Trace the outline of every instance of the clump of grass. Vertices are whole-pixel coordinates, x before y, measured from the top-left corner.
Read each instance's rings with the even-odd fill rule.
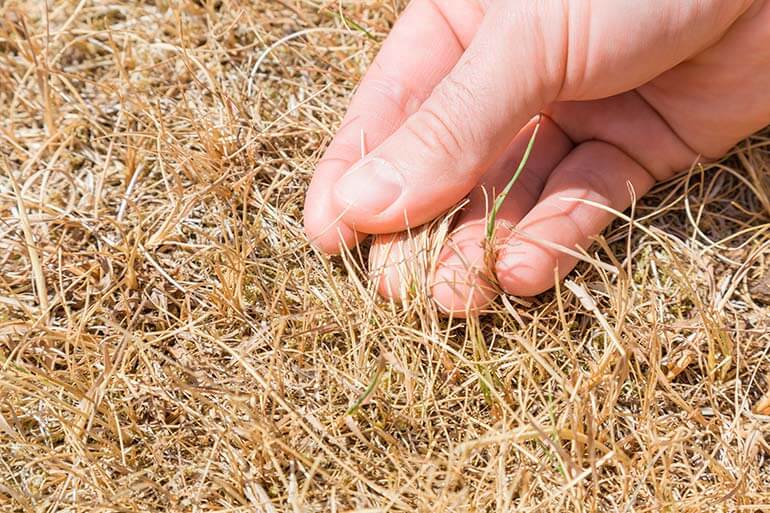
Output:
[[[484,261],[489,283],[495,283],[494,272],[498,249],[498,244],[496,240],[497,214],[504,203],[508,195],[518,180],[525,168],[532,152],[541,125],[539,119],[534,128],[521,159],[516,169],[503,190],[497,195],[491,207],[486,220],[484,247]]]

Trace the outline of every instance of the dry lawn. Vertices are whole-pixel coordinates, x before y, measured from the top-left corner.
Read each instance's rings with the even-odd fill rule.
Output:
[[[342,116],[349,96],[403,5],[403,1],[239,0],[48,0],[4,0],[0,11],[0,512],[190,511],[266,512],[757,511],[770,508],[770,140],[762,133],[744,142],[721,164],[693,170],[661,185],[599,239],[568,283],[539,298],[503,298],[489,315],[469,322],[442,320],[418,292],[407,305],[392,306],[378,300],[366,281],[366,248],[341,258],[324,258],[309,247],[301,231],[303,197],[312,169]]]

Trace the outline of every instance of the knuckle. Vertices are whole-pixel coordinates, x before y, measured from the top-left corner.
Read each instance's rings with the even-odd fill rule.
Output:
[[[525,194],[533,198],[538,198],[545,187],[546,181],[546,175],[538,170],[525,165],[524,169],[518,180],[516,186],[523,190]],[[514,163],[511,163],[511,167],[518,165],[518,161]]]
[[[442,114],[430,108],[424,108],[419,113],[408,120],[403,127],[408,131],[426,147],[432,151],[440,151],[445,158],[454,159],[459,159],[462,154],[464,146],[458,133],[458,129],[453,122],[448,119],[446,115]]]
[[[594,197],[588,199],[597,201],[604,205],[612,207],[617,207],[611,203],[613,196],[610,181],[612,175],[611,170],[605,169],[595,165],[585,165],[576,169],[575,177],[578,178],[584,189],[590,191]],[[589,153],[593,150],[605,152],[610,151],[619,153],[621,158],[627,159],[628,157],[623,154],[613,146],[603,142],[588,142],[583,144],[581,150],[585,152]]]
[[[437,103],[442,107],[445,112],[454,112],[459,119],[468,119],[469,114],[473,113],[480,100],[478,96],[467,84],[450,74],[442,82],[436,89],[434,93],[434,97]],[[473,66],[470,60],[466,59],[460,63],[457,73],[462,76],[470,76],[473,72]]]
[[[479,134],[479,127],[474,124],[477,100],[473,91],[467,85],[455,79],[450,75],[436,88],[417,114],[407,124],[412,131],[427,145],[434,148],[439,148],[447,157],[458,159],[462,157],[471,158],[483,148],[483,141]]]
[[[574,234],[575,243],[582,248],[586,248],[590,243],[591,237],[596,234],[586,232],[581,222],[577,218],[576,214],[579,207],[580,209],[579,203],[565,208],[562,213],[562,220],[569,232]],[[554,258],[561,258],[563,255],[557,254]]]
[[[423,91],[417,90],[408,86],[404,81],[393,78],[384,73],[380,73],[367,79],[366,86],[367,90],[377,97],[379,101],[387,103],[395,107],[402,116],[407,116],[417,111],[428,95]]]

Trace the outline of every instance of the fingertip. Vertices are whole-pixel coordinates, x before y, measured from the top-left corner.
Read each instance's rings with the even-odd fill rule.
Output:
[[[375,282],[377,291],[380,296],[384,298],[393,300],[401,298],[401,279],[399,271],[400,249],[400,243],[398,235],[394,234],[376,236],[374,242],[370,250],[369,257],[370,280]]]
[[[530,242],[515,239],[504,245],[499,252],[495,267],[495,272],[499,283],[503,290],[508,294],[520,296],[535,296],[548,290],[554,286],[554,269],[559,264],[552,253],[538,245]]]
[[[326,254],[333,255],[339,254],[347,248],[353,248],[365,238],[365,234],[360,234],[332,215],[332,212],[319,201],[314,201],[309,194],[306,200],[304,210],[304,232],[311,246]]]
[[[306,225],[304,231],[310,245],[314,248],[328,255],[338,255],[342,253],[347,249],[351,249],[357,246],[362,240],[361,235],[343,225],[337,225],[335,230],[326,230],[319,235],[314,235],[314,231]]]
[[[486,249],[484,245],[484,227],[481,222],[459,228],[441,252],[434,276],[432,288],[432,299],[443,313],[455,317],[464,318],[477,313],[497,298],[497,290],[489,274],[486,259]]]
[[[465,318],[478,312],[488,305],[496,298],[497,294],[493,286],[475,271],[457,269],[445,264],[437,269],[432,290],[433,300],[443,314],[457,318]]]
[[[370,280],[376,283],[376,289],[380,296],[386,299],[397,301],[404,300],[417,291],[419,284],[424,282],[425,264],[420,258],[420,246],[421,242],[420,231],[411,236],[405,233],[387,234],[376,236],[369,254]]]

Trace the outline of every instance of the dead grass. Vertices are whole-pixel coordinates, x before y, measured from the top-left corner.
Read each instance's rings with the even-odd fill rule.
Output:
[[[341,17],[338,2],[305,0],[112,2],[96,0],[50,2],[7,0],[0,4],[0,503],[3,512],[170,511],[342,512],[347,511],[505,512],[510,511],[757,511],[770,506],[770,138],[760,134],[745,142],[724,163],[664,183],[635,210],[633,226],[619,220],[590,253],[607,266],[582,265],[558,291],[526,301],[508,297],[479,322],[443,321],[421,300],[399,309],[377,301],[359,269],[363,254],[332,260],[313,253],[301,235],[301,203],[314,163],[338,123],[348,98],[403,2],[344,3],[344,16],[366,28],[375,41]]]

